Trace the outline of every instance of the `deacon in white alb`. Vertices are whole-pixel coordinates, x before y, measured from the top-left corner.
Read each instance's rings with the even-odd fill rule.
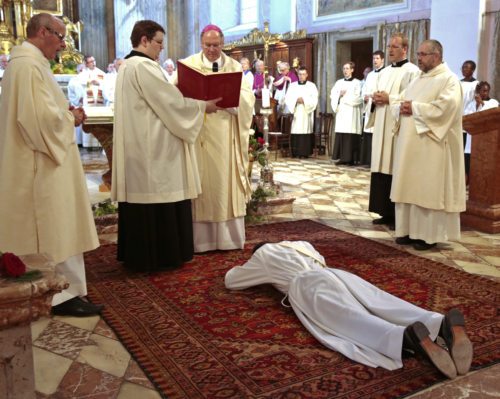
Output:
[[[286,94],[285,100],[286,106],[293,114],[294,116],[291,128],[291,149],[293,157],[307,157],[312,153],[312,149],[314,138],[313,130],[314,120],[314,115],[318,101],[318,91],[316,86],[313,82],[307,81],[308,74],[306,67],[300,67],[298,71],[298,77],[299,81],[291,84]]]
[[[330,349],[340,352],[350,359],[372,367],[382,367],[389,370],[402,368],[402,349],[411,343],[418,349],[423,341],[427,347],[424,352],[439,369],[450,378],[456,377],[456,369],[447,351],[432,342],[438,335],[443,319],[443,315],[423,309],[389,294],[351,273],[337,269],[326,267],[324,258],[310,243],[303,241],[284,241],[277,243],[267,243],[261,246],[257,245],[251,258],[242,266],[234,267],[226,273],[225,284],[228,289],[239,290],[262,284],[271,284],[287,296],[292,308],[302,323],[317,340]],[[472,352],[469,339],[465,340],[457,346],[450,344],[455,349],[454,354],[460,348],[461,355],[467,354],[458,366],[462,373],[469,369]],[[457,316],[450,324],[464,324],[463,317]],[[407,341],[408,336],[414,340]]]
[[[419,67],[422,72],[390,106],[398,119],[394,132],[398,137],[394,160],[393,178],[390,198],[395,203],[396,219],[396,243],[406,245],[411,245],[418,250],[426,250],[435,246],[437,242],[460,239],[460,212],[465,211],[465,175],[463,151],[462,120],[462,90],[458,79],[443,62],[443,48],[437,40],[425,40],[419,47],[417,54]]]

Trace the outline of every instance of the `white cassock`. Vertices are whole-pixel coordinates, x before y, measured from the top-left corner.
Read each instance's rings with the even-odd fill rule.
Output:
[[[473,98],[473,102],[469,102],[468,106],[464,110],[464,115],[466,115],[477,112],[484,111],[490,109],[495,108],[499,106],[499,102],[494,99],[490,99],[482,102],[484,103],[478,107],[475,100]],[[471,150],[472,136],[467,132],[467,139],[464,152],[470,154]]]
[[[249,70],[245,71],[244,70],[243,75],[244,79],[247,81],[250,86],[250,88],[253,88],[254,78],[254,77],[253,73]]]
[[[461,80],[460,83],[462,88],[463,102],[463,115],[467,115],[471,113],[476,112],[475,90],[479,82],[476,78],[475,80],[470,82]],[[472,136],[467,132],[466,139],[466,143],[465,147],[464,152],[470,154],[471,148],[471,142]]]
[[[115,71],[113,72],[107,73],[104,77],[104,79],[102,85],[102,92],[104,100],[104,104],[109,107],[114,101],[115,88],[116,84],[117,72]]]
[[[162,68],[162,71],[165,77],[168,82],[168,83],[175,84],[177,80],[177,71],[173,71],[172,74],[169,74],[166,70]]]
[[[335,114],[335,133],[342,133],[361,134],[361,108],[363,101],[361,95],[361,88],[360,81],[356,79],[349,80],[341,79],[336,82],[331,91],[330,97],[332,109]],[[339,95],[342,90],[346,91],[343,96]]]
[[[417,321],[424,323],[429,330],[431,339],[436,339],[444,315],[423,309],[387,293],[355,275],[345,271],[326,267],[324,258],[314,248],[310,243],[303,241],[285,241],[275,244],[267,244],[258,249],[244,265],[235,267],[226,273],[225,284],[228,289],[239,290],[262,284],[270,284],[286,295],[296,315],[311,334],[326,347],[339,352],[353,360],[371,367],[382,367],[389,370],[399,369],[403,366],[401,357],[404,331],[407,326]]]
[[[291,129],[291,134],[308,134],[313,132],[314,116],[318,101],[318,91],[316,85],[312,82],[308,81],[304,84],[300,84],[297,82],[292,83],[289,88],[285,98],[286,107],[292,112],[294,116]],[[297,103],[298,98],[303,98],[303,103]]]
[[[72,106],[77,107],[86,105],[86,92],[81,83],[81,80],[79,75],[71,78],[68,83],[67,90],[68,100]],[[78,125],[75,129],[75,135],[77,144],[82,145],[82,127]]]
[[[373,133],[373,127],[367,127],[368,120],[369,120],[368,116],[370,115],[372,103],[372,96],[376,89],[376,85],[377,81],[378,73],[380,73],[380,69],[377,71],[372,71],[367,75],[365,83],[362,87],[361,96],[363,100],[365,96],[370,96],[368,100],[365,104],[363,110],[363,114],[367,116],[365,116],[363,130],[364,132]]]

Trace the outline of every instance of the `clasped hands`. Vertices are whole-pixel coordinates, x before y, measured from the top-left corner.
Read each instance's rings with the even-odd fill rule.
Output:
[[[77,108],[73,106],[70,106],[69,109],[72,113],[74,117],[74,125],[75,127],[79,126],[87,119],[87,115],[86,115],[84,110],[82,106]]]
[[[373,103],[377,105],[380,105],[389,104],[389,96],[387,92],[383,91],[377,91],[372,94],[373,99]]]
[[[402,101],[400,105],[400,115],[403,115],[408,116],[412,115],[412,101]]]

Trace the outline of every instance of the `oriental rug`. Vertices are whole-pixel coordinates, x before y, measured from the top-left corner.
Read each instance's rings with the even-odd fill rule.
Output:
[[[470,275],[442,264],[412,255],[394,248],[340,231],[309,220],[248,226],[246,249],[197,255],[193,261],[176,270],[148,275],[128,273],[116,259],[116,245],[103,246],[86,255],[89,296],[92,301],[105,304],[104,317],[162,394],[169,398],[306,398],[396,398],[408,395],[445,379],[426,361],[414,358],[405,359],[403,368],[395,371],[366,367],[320,345],[299,322],[292,310],[281,305],[282,296],[270,285],[235,292],[224,289],[224,275],[231,267],[243,264],[251,255],[251,249],[258,241],[308,240],[326,257],[327,264],[350,271],[391,293],[424,308],[444,312],[453,307],[459,307],[466,315],[467,328],[474,346],[473,370],[500,361],[500,320],[498,309],[500,301],[500,284],[482,277]]]

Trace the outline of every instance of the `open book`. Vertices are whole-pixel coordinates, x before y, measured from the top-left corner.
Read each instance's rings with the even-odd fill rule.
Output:
[[[224,108],[238,107],[241,88],[242,72],[230,72],[204,73],[194,69],[182,63],[182,61],[178,61],[177,69],[178,77],[178,88],[185,97],[201,100],[209,100],[222,97],[222,100],[217,103],[218,106]]]

